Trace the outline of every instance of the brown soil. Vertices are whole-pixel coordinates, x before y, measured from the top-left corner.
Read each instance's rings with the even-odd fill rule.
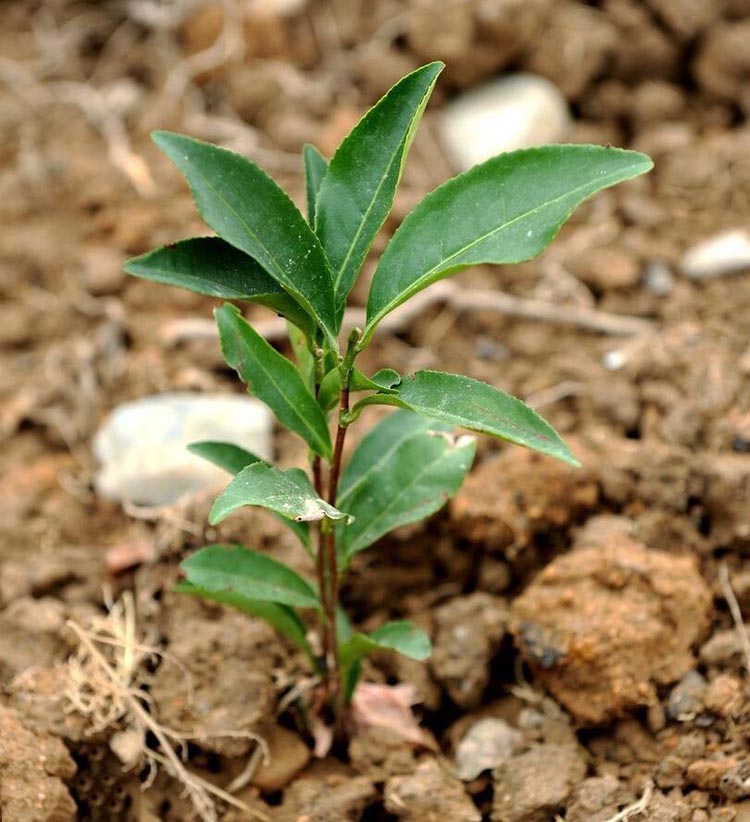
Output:
[[[280,17],[257,3],[197,2],[180,17],[176,4],[6,0],[0,37],[0,218],[4,227],[0,257],[0,795],[3,822],[191,819],[194,805],[165,765],[143,755],[161,749],[153,733],[136,732],[125,709],[96,726],[94,713],[72,710],[70,677],[79,642],[67,623],[100,625],[108,604],[132,590],[143,662],[126,682],[146,695],[147,712],[175,735],[190,773],[226,789],[257,756],[259,736],[267,741],[273,758],[234,792],[255,813],[286,822],[465,820],[603,822],[642,798],[628,819],[679,822],[750,820],[748,660],[727,603],[726,569],[740,608],[750,620],[750,382],[750,272],[693,282],[679,274],[679,257],[699,239],[750,223],[750,4],[744,0],[509,0],[505,2],[310,0]],[[533,70],[558,82],[577,115],[574,139],[628,145],[650,152],[657,163],[654,174],[597,197],[536,263],[501,269],[475,268],[460,282],[551,302],[551,320],[517,319],[488,310],[459,311],[449,302],[426,309],[400,333],[379,337],[362,366],[431,367],[471,374],[533,401],[570,440],[585,466],[580,472],[518,450],[483,441],[476,471],[450,508],[425,525],[392,535],[356,562],[343,596],[363,627],[407,615],[431,631],[437,649],[428,665],[385,657],[366,666],[367,681],[409,685],[422,730],[401,743],[395,733],[363,727],[346,751],[317,760],[296,704],[308,684],[304,663],[261,622],[171,594],[179,559],[205,542],[208,499],[194,498],[170,510],[128,512],[95,496],[91,439],[104,414],[121,401],[164,390],[240,391],[211,341],[186,335],[179,321],[210,316],[212,300],[124,278],[122,259],[202,229],[183,183],[146,137],[153,127],[183,130],[245,150],[301,198],[297,151],[309,140],[329,153],[367,105],[409,68],[438,57],[449,65],[413,150],[388,232],[420,196],[451,173],[436,138],[435,114],[449,96],[503,70]],[[305,559],[273,520],[248,512],[219,529],[221,539],[249,542],[305,570]],[[655,333],[622,339],[554,321],[554,307],[567,304],[650,320]],[[489,718],[512,735],[481,752],[494,763],[468,783],[454,776],[458,744],[478,720]],[[210,46],[223,29],[233,53],[194,70],[181,60]],[[299,446],[279,433],[278,457],[288,463],[303,458]],[[240,821],[249,814],[217,799],[218,819]]]

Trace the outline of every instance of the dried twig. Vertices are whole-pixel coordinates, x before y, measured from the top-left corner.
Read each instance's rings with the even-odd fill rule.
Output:
[[[732,587],[728,567],[726,563],[721,563],[718,572],[719,582],[725,599],[729,607],[732,618],[744,653],[746,673],[750,681],[750,637],[746,628],[738,601]]]
[[[398,332],[408,327],[416,316],[432,305],[444,302],[457,311],[482,310],[498,312],[507,316],[569,325],[597,333],[624,337],[645,335],[655,331],[655,324],[642,318],[612,314],[585,307],[557,305],[546,301],[516,297],[502,292],[479,289],[466,290],[450,282],[441,282],[422,292],[384,318],[380,326],[381,331]],[[218,332],[213,321],[198,319],[180,319],[164,325],[160,333],[166,344],[173,345],[185,340],[211,340],[217,338]],[[286,321],[278,317],[262,320],[254,324],[256,331],[269,340],[280,340],[286,333]],[[343,322],[344,330],[364,325],[366,312],[359,307],[346,310]]]

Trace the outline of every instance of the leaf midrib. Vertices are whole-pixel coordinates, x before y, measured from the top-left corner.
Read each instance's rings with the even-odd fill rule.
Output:
[[[267,370],[262,362],[259,358],[257,362],[260,369],[267,377],[286,404],[292,411],[295,417],[303,423],[303,427],[312,434],[314,439],[318,444],[323,446],[323,450],[327,455],[330,451],[330,445],[320,439],[319,434],[316,429],[312,427],[309,421],[303,416],[289,399],[283,390],[279,386],[272,373]],[[240,351],[240,363],[246,371],[246,365],[243,360],[242,354]],[[302,383],[302,390],[306,392],[306,389]],[[310,399],[315,400],[308,392]]]
[[[249,235],[256,241],[270,261],[279,279],[280,285],[286,285],[285,291],[291,288],[287,274],[278,263],[275,256],[269,250],[260,238],[245,221],[225,197],[212,184],[209,178],[200,171],[192,161],[190,161],[195,172],[227,208]],[[297,294],[291,293],[299,300],[304,301],[306,307],[315,317],[319,314],[305,294],[297,289]],[[280,193],[285,197],[284,191]]]
[[[347,487],[341,496],[337,501],[337,506],[340,505],[356,491],[372,473],[382,466],[384,462],[388,459],[405,443],[411,439],[422,434],[429,429],[429,423],[426,423],[426,427],[420,429],[416,429],[392,444],[389,450],[388,450],[374,462],[370,466],[351,486]]]
[[[257,593],[251,594],[237,589],[235,580],[247,580],[251,582],[255,582],[271,596],[279,594],[296,597],[297,601],[293,604],[299,605],[303,602],[312,603],[311,607],[317,605],[312,592],[305,589],[290,588],[277,583],[271,583],[264,579],[258,581],[258,577],[243,573],[224,571],[219,572],[211,571],[211,573],[219,576],[224,592],[237,594],[250,599],[259,599]],[[280,603],[276,600],[270,599],[278,604],[289,604],[287,603]]]
[[[380,179],[368,206],[363,214],[360,222],[334,282],[334,294],[338,295],[338,290],[347,266],[367,222],[375,206],[377,199],[388,176],[391,171],[400,151],[404,147],[406,140],[402,139],[393,153],[384,173],[382,174]]]
[[[382,509],[380,513],[371,520],[365,526],[360,532],[359,538],[355,539],[348,547],[346,553],[347,559],[358,552],[354,549],[362,539],[363,535],[372,530],[373,526],[381,520],[392,508],[399,498],[421,480],[428,470],[432,468],[454,450],[462,446],[456,446],[453,448],[449,448],[443,451],[435,460],[424,466],[422,471],[413,478],[402,490],[399,495],[393,498],[386,507]],[[420,504],[424,504],[425,500]]]
[[[470,250],[493,235],[505,230],[517,222],[526,218],[554,205],[567,197],[574,195],[590,186],[592,181],[590,179],[586,184],[576,187],[521,214],[482,235],[453,253],[448,257],[443,259],[423,274],[404,291],[399,293],[397,297],[391,301],[372,318],[368,325],[372,325],[392,309],[393,303],[402,302],[409,297],[420,283],[434,274],[438,273],[449,265],[452,260]],[[622,174],[622,170],[617,174],[611,174],[601,179],[603,183],[611,179],[615,180]]]

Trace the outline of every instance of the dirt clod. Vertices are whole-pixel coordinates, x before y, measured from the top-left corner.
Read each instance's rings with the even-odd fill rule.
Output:
[[[76,807],[62,780],[71,778],[77,769],[61,740],[49,734],[30,732],[22,723],[19,715],[14,711],[0,706],[0,808],[4,822],[72,822],[76,817]]]
[[[517,549],[528,544],[534,534],[549,528],[561,528],[583,512],[592,508],[596,503],[598,496],[597,485],[587,471],[573,468],[525,449],[512,449],[484,462],[470,475],[452,504],[451,513],[462,536],[491,550]]]
[[[670,556],[621,537],[595,547],[585,547],[553,560],[512,605],[512,630],[521,651],[543,683],[580,723],[596,724],[655,700],[655,685],[671,683],[692,667],[691,649],[706,630],[711,596],[692,559]]]
[[[481,815],[466,793],[461,782],[434,758],[421,762],[413,773],[407,776],[395,776],[387,781],[385,787],[385,808],[405,822],[442,822],[447,819],[457,822],[480,822]]]
[[[504,600],[483,592],[478,592],[464,597],[456,598],[435,610],[435,622],[436,626],[431,664],[435,677],[443,685],[453,701],[463,707],[474,707],[478,705],[489,680],[489,666],[492,658],[506,632],[507,624],[507,608]]]
[[[575,747],[566,745],[554,745],[546,744],[537,746],[522,754],[506,761],[494,774],[495,792],[491,819],[495,822],[546,822],[557,812],[563,808],[575,784],[582,779],[586,771],[586,766]]]
[[[245,755],[254,743],[245,735],[250,732],[263,734],[273,715],[275,702],[273,672],[282,657],[282,646],[269,625],[228,610],[220,621],[191,612],[198,602],[174,608],[170,629],[169,659],[159,668],[150,692],[159,710],[159,722],[195,736],[197,744],[206,750],[229,756]],[[172,659],[182,667],[177,668]]]

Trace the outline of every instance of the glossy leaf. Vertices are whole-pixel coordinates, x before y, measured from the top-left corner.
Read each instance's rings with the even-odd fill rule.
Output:
[[[652,167],[651,159],[641,153],[597,146],[557,145],[521,150],[499,155],[448,181],[423,199],[406,217],[384,251],[374,276],[367,305],[367,323],[363,343],[367,342],[382,318],[399,305],[432,283],[471,265],[482,263],[515,263],[532,259],[547,246],[577,205],[600,190],[644,173]]]
[[[245,467],[257,463],[266,463],[260,457],[240,447],[230,443],[211,441],[204,441],[190,444],[188,450],[220,467],[234,475],[242,471]],[[307,523],[290,520],[285,517],[278,517],[300,540],[309,553],[312,549],[309,528]]]
[[[386,623],[368,634],[360,633],[353,633],[348,640],[340,646],[340,657],[345,664],[380,650],[392,650],[412,659],[423,660],[431,654],[431,646],[430,639],[424,631],[405,619]]]
[[[332,274],[324,252],[314,233],[288,196],[268,175],[245,157],[222,148],[174,133],[158,131],[152,136],[158,146],[187,178],[198,210],[205,221],[219,236],[257,261],[273,279],[303,307],[333,339],[336,329]]]
[[[266,555],[237,545],[232,546],[215,544],[207,546],[193,554],[180,565],[188,582],[209,592],[237,594],[251,599],[296,607],[318,608],[320,603],[312,585],[291,569]]]
[[[163,284],[175,286],[212,297],[257,302],[288,318],[296,325],[310,333],[315,329],[311,319],[301,307],[254,259],[218,237],[204,237],[185,240],[157,249],[126,261],[124,268],[129,274]]]
[[[242,506],[259,506],[270,510],[287,519],[302,522],[320,521],[325,518],[332,520],[348,519],[347,515],[325,501],[318,496],[304,471],[295,468],[284,470],[262,463],[256,463],[245,468],[237,475],[213,504],[209,517],[210,525],[216,525]]]
[[[282,424],[288,429],[300,435],[315,453],[325,457],[330,457],[332,449],[326,418],[297,368],[277,351],[246,322],[234,306],[228,304],[215,311],[224,357],[229,366],[236,370],[255,396],[270,407]]]
[[[314,656],[307,639],[305,627],[301,619],[290,606],[268,601],[259,600],[234,592],[209,590],[184,580],[173,587],[176,592],[185,593],[211,601],[231,606],[245,613],[262,619],[291,640],[304,651],[314,665]]]
[[[308,221],[310,225],[314,225],[316,208],[316,201],[322,180],[328,168],[328,162],[318,150],[310,144],[306,144],[303,148],[303,159],[305,171],[306,195]]]
[[[412,376],[404,377],[395,390],[387,394],[374,394],[360,400],[352,409],[355,417],[365,405],[383,404],[406,408],[456,426],[499,438],[557,458],[574,466],[580,465],[554,428],[525,403],[485,383],[463,376],[431,371],[421,371]]]
[[[337,505],[355,517],[353,523],[337,530],[337,543],[340,566],[346,567],[354,554],[362,550],[393,529],[423,519],[440,509],[458,490],[472,463],[475,452],[475,440],[467,436],[456,439],[445,431],[445,425],[409,412],[397,412],[380,423],[365,437],[353,456],[343,478]]]
[[[420,628],[405,620],[399,620],[386,623],[368,634],[356,632],[340,645],[339,652],[345,686],[345,697],[347,701],[351,698],[358,678],[360,660],[369,654],[385,650],[394,651],[409,658],[421,661],[427,659],[431,653],[431,643],[427,634]]]
[[[244,468],[255,463],[264,462],[260,457],[241,447],[231,443],[215,441],[201,441],[188,445],[188,450],[192,453],[197,455],[233,474],[237,474]]]
[[[342,307],[361,268],[368,250],[391,209],[405,159],[417,125],[443,64],[435,62],[416,70],[402,79],[370,110],[344,140],[334,155],[321,184],[317,199],[315,227],[333,269],[335,293],[338,306]]]

